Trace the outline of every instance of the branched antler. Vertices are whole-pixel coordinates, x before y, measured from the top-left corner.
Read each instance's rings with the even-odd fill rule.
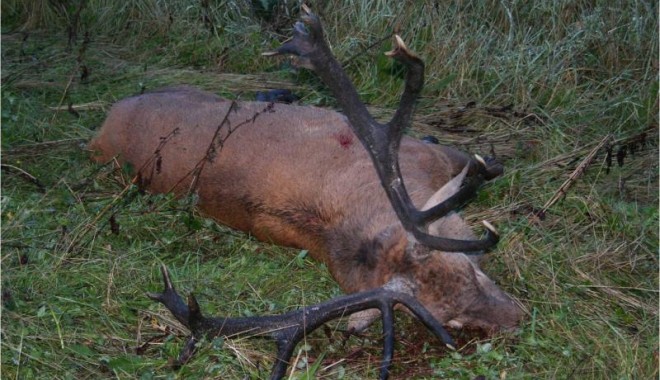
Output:
[[[471,168],[470,172],[476,172],[455,195],[443,202],[427,210],[421,211],[415,207],[405,187],[399,167],[398,156],[399,147],[404,130],[410,126],[415,102],[422,90],[424,79],[424,62],[409,50],[399,36],[395,35],[395,49],[385,54],[407,66],[406,83],[398,109],[388,124],[379,124],[369,113],[351,82],[333,55],[325,41],[322,26],[318,17],[303,4],[301,20],[294,25],[293,37],[276,50],[265,55],[291,54],[300,57],[306,67],[311,67],[329,88],[338,101],[349,120],[352,128],[369,153],[384,188],[393,207],[404,227],[420,243],[431,248],[446,251],[478,252],[486,250],[496,244],[499,238],[497,232],[486,222],[487,234],[485,239],[470,241],[451,239],[430,235],[426,232],[428,225],[433,221],[445,215],[462,204],[475,195],[476,190],[484,178],[491,178],[499,173],[500,167],[488,166],[484,160],[478,157],[470,162]]]
[[[279,315],[236,318],[204,317],[194,296],[190,295],[186,303],[176,291],[171,281],[167,268],[163,265],[161,269],[164,282],[164,289],[162,293],[147,293],[148,297],[165,305],[176,319],[191,330],[191,335],[179,358],[179,362],[185,362],[194,352],[194,343],[203,336],[212,337],[220,336],[231,337],[244,335],[268,337],[276,342],[278,352],[271,374],[270,379],[281,379],[285,374],[296,345],[308,334],[327,322],[363,310],[376,308],[380,310],[383,321],[384,348],[380,371],[380,379],[387,379],[394,349],[394,334],[393,311],[397,304],[404,305],[413,314],[448,347],[453,348],[454,344],[452,339],[440,323],[411,295],[389,289],[398,287],[393,283],[371,290],[335,298],[327,302],[305,307],[295,311]]]

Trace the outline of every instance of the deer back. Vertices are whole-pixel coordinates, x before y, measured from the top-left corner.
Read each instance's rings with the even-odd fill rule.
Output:
[[[190,87],[179,87],[146,94],[122,100],[113,107],[99,134],[89,145],[97,162],[105,162],[116,156],[120,162],[129,162],[135,172],[140,171],[140,184],[151,192],[160,193],[174,191],[179,195],[191,190],[198,193],[200,209],[209,216],[236,229],[250,232],[260,239],[284,245],[309,249],[316,259],[327,261],[327,250],[318,241],[320,235],[347,219],[361,230],[371,228],[377,231],[383,227],[369,225],[372,218],[379,218],[390,225],[396,221],[368,156],[351,130],[342,114],[320,108],[258,102],[233,102]],[[460,172],[470,158],[455,149],[405,138],[402,144],[400,158],[405,180],[412,197],[421,206],[439,188]],[[199,173],[194,173],[195,166],[202,165]],[[190,189],[197,174],[196,187]]]

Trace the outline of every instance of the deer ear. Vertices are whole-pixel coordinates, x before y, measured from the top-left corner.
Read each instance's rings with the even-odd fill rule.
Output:
[[[445,216],[436,220],[428,226],[428,233],[435,236],[456,239],[477,239],[472,230],[459,214],[452,212]],[[446,200],[458,191],[468,171],[468,165],[460,173],[446,184],[433,195],[428,200],[423,209],[426,209]]]
[[[434,206],[443,202],[453,195],[457,193],[460,188],[467,173],[469,168],[469,162],[459,174],[448,182],[429,198],[421,210],[423,211],[431,208]]]
[[[463,238],[474,239],[475,237],[470,228],[460,216],[454,212],[450,213],[436,220],[428,225],[426,232],[431,235],[448,238]],[[422,211],[427,210],[445,201],[458,192],[468,172],[470,166],[468,162],[461,172],[449,181],[430,197],[421,209]],[[405,250],[407,259],[408,258],[418,262],[427,259],[432,254],[432,249],[418,242],[412,234],[408,232],[408,245]]]

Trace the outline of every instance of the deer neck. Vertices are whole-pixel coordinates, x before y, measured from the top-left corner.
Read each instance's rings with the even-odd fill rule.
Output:
[[[404,254],[407,243],[407,234],[392,212],[388,211],[358,220],[348,220],[340,226],[328,232],[327,239],[328,252],[326,261],[333,276],[344,292],[350,293],[378,287],[386,283],[397,273],[405,273],[413,265]]]

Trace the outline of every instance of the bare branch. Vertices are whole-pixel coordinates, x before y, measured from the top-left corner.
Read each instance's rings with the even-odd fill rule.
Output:
[[[612,135],[607,134],[600,142],[597,146],[595,146],[580,164],[576,168],[569,177],[545,204],[538,214],[545,214],[549,208],[553,206],[558,200],[565,196],[567,191],[573,184],[586,170],[593,160],[600,149],[613,139]]]
[[[16,174],[20,177],[33,184],[40,190],[38,191],[45,192],[45,187],[38,178],[34,176],[26,171],[18,167],[12,165],[6,164],[0,164],[0,168],[4,171],[8,173],[12,173]]]

